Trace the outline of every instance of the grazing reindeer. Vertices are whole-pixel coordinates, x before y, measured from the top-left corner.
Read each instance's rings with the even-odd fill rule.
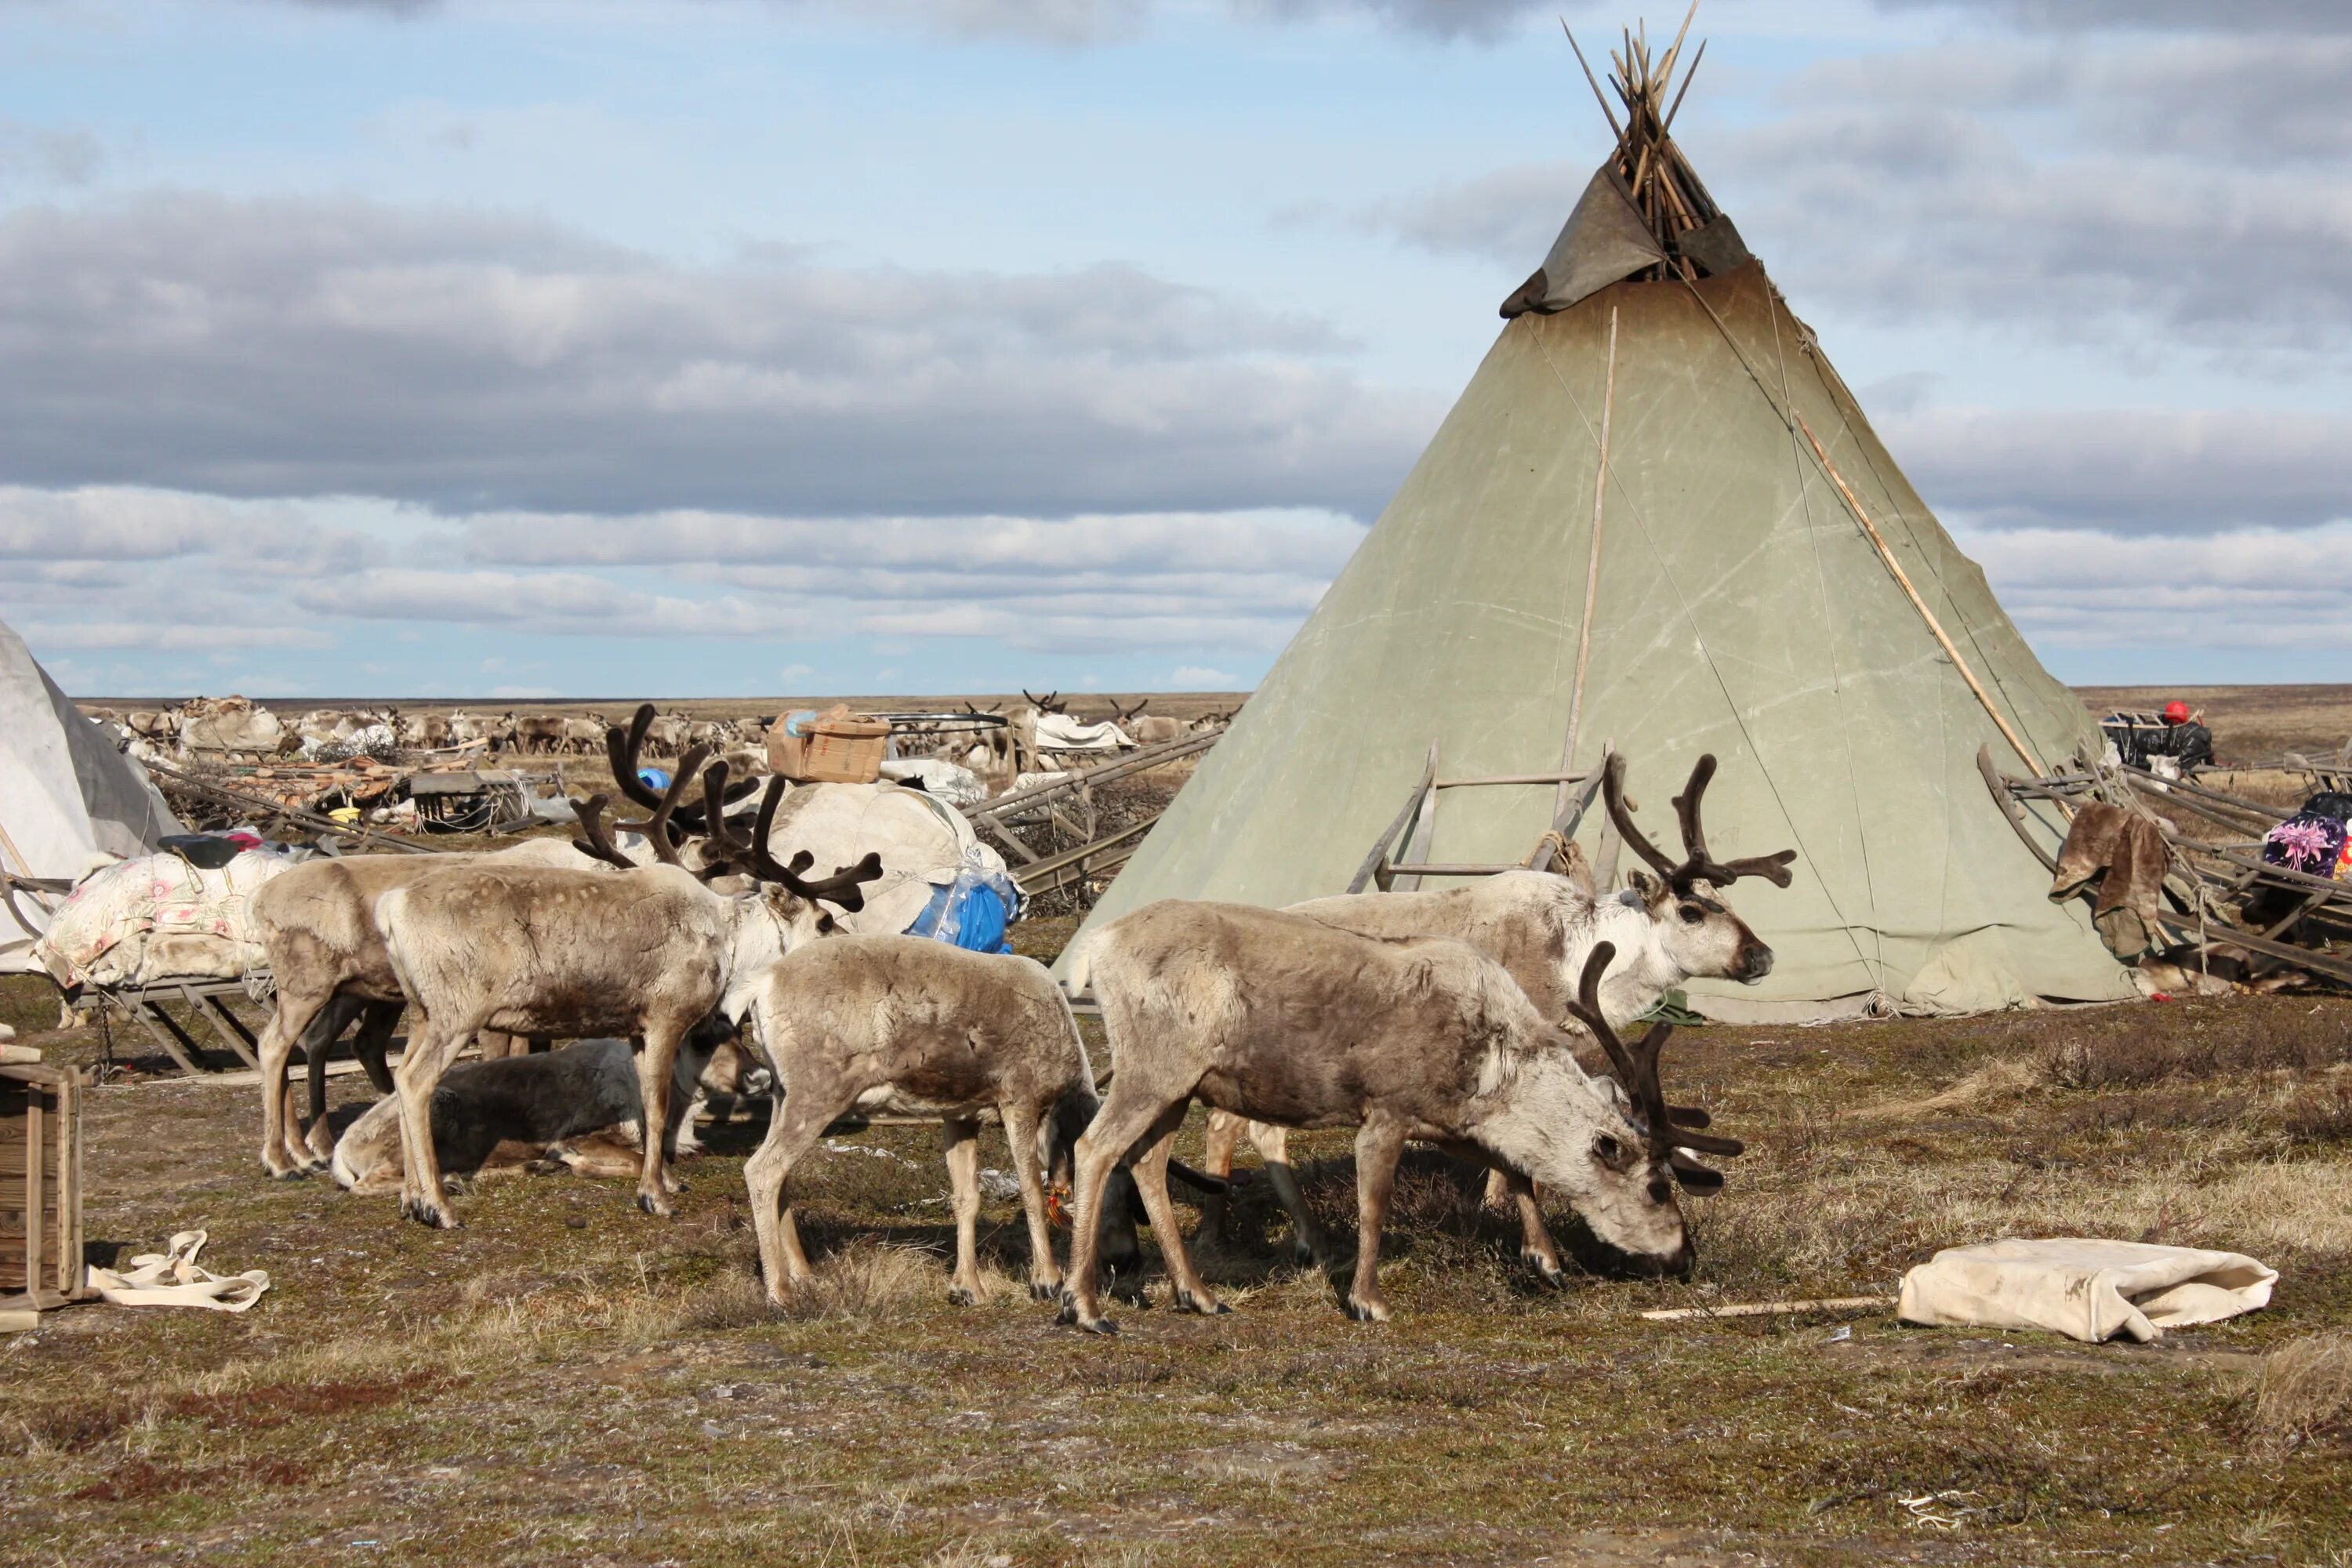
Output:
[[[790,952],[769,970],[759,997],[760,1031],[773,1070],[776,1101],[766,1139],[744,1169],[769,1300],[781,1305],[811,1277],[787,1194],[790,1174],[835,1120],[853,1113],[938,1116],[942,1121],[958,1238],[950,1301],[971,1305],[982,1296],[976,1248],[979,1114],[994,1107],[1002,1120],[1030,1232],[1030,1291],[1038,1300],[1057,1299],[1063,1279],[1052,1250],[1044,1185],[1099,1107],[1090,1064],[1068,1004],[1044,967],[1029,958],[976,953],[919,937],[845,935]],[[1111,1258],[1129,1267],[1138,1254],[1130,1215],[1120,1194],[1113,1200]]]
[[[489,855],[371,856],[311,860],[290,868],[257,889],[247,907],[250,929],[275,984],[275,1010],[257,1046],[263,1110],[262,1163],[271,1175],[294,1178],[322,1168],[332,1152],[325,1116],[325,1066],[333,1044],[356,1018],[362,1025],[353,1050],[380,1095],[394,1090],[384,1052],[403,1009],[403,994],[374,916],[375,900],[387,891],[420,878],[485,861],[593,868],[599,864],[562,843],[536,840]],[[306,1056],[310,1128],[306,1141],[286,1071],[298,1044]],[[509,1043],[486,1037],[485,1049],[503,1054]]]
[[[1701,756],[1675,803],[1686,856],[1673,863],[1634,824],[1623,798],[1624,758],[1612,753],[1602,773],[1605,805],[1625,843],[1657,873],[1657,880],[1635,871],[1625,893],[1598,899],[1580,862],[1571,875],[1518,869],[1440,891],[1347,895],[1292,904],[1290,911],[1373,937],[1444,936],[1465,942],[1502,964],[1545,1018],[1569,1017],[1587,957],[1603,942],[1623,956],[1604,982],[1601,1010],[1615,1027],[1650,1012],[1667,991],[1694,977],[1722,977],[1751,984],[1769,973],[1773,952],[1721,899],[1721,892],[1741,878],[1756,877],[1787,888],[1794,850],[1725,863],[1711,858],[1702,829],[1702,797],[1717,767],[1713,754]],[[1291,1177],[1282,1128],[1258,1125],[1247,1131],[1293,1223],[1294,1248],[1302,1260],[1324,1261],[1328,1249]],[[1490,1204],[1509,1194],[1523,1223],[1522,1258],[1556,1287],[1567,1278],[1531,1189],[1508,1173],[1498,1173],[1489,1184]],[[1209,1118],[1205,1166],[1213,1176],[1228,1176],[1243,1122],[1213,1111]],[[1202,1230],[1213,1236],[1222,1231],[1224,1205],[1213,1200],[1204,1210]]]
[[[666,1217],[672,1212],[670,1077],[680,1038],[714,1012],[732,1024],[745,1016],[768,963],[833,928],[824,900],[849,911],[864,907],[857,886],[882,874],[878,855],[814,883],[773,860],[766,847],[785,781],[772,780],[751,840],[737,836],[722,816],[726,765],[715,764],[704,777],[707,830],[714,844],[699,874],[684,867],[670,819],[691,775],[682,767],[652,819],[637,824],[664,864],[637,868],[614,846],[602,823],[604,796],[577,803],[584,851],[622,868],[616,873],[475,866],[421,879],[380,897],[374,911],[404,993],[423,1020],[394,1078],[403,1106],[404,1215],[446,1229],[458,1223],[444,1204],[432,1144],[430,1110],[433,1089],[462,1043],[484,1027],[539,1037],[614,1035],[643,1041],[638,1077],[646,1116],[637,1201],[646,1213]],[[704,882],[739,867],[752,879],[751,891],[723,895]]]
[[[1110,1167],[1129,1152],[1143,1204],[1160,1238],[1180,1309],[1222,1311],[1188,1260],[1164,1181],[1171,1142],[1193,1098],[1249,1121],[1307,1128],[1355,1126],[1360,1223],[1358,1263],[1343,1305],[1358,1320],[1384,1321],[1389,1313],[1376,1285],[1379,1235],[1403,1143],[1426,1141],[1475,1162],[1516,1173],[1565,1194],[1600,1239],[1650,1272],[1687,1273],[1694,1253],[1667,1175],[1672,1147],[1640,1155],[1647,1134],[1626,1117],[1620,1094],[1595,1083],[1576,1061],[1572,1038],[1540,1016],[1499,964],[1465,943],[1436,938],[1378,941],[1286,911],[1167,900],[1110,923],[1087,953],[1115,1062],[1109,1094],[1076,1151],[1072,1292],[1063,1318],[1100,1332],[1112,1329],[1098,1309],[1094,1230]],[[1736,1153],[1738,1144],[1680,1130],[1704,1120],[1693,1111],[1654,1124],[1674,1145]],[[1636,1106],[1653,1102],[1658,1031],[1643,1046],[1650,1083],[1629,1071],[1625,1090]],[[1585,971],[1593,992],[1613,950],[1602,943]],[[1688,1184],[1713,1175],[1694,1165]]]

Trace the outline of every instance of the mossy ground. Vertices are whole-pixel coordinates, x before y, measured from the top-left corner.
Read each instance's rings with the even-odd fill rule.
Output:
[[[1240,1244],[1209,1261],[1239,1310],[1213,1321],[1128,1308],[1113,1341],[1063,1330],[1018,1287],[1024,1238],[1015,1205],[985,1209],[995,1298],[976,1309],[947,1305],[945,1173],[926,1131],[877,1129],[807,1167],[803,1222],[828,1289],[788,1315],[759,1298],[739,1168],[758,1124],[718,1128],[673,1222],[638,1215],[626,1185],[562,1176],[488,1183],[458,1203],[466,1229],[436,1235],[396,1220],[392,1202],[261,1176],[252,1089],[157,1079],[90,1095],[89,1234],[107,1251],[151,1250],[178,1228],[207,1228],[215,1268],[269,1269],[274,1289],[247,1316],[83,1307],[0,1346],[0,1562],[1347,1563],[1401,1562],[1770,1563],[2352,1562],[2352,1442],[2339,1426],[2289,1445],[2264,1439],[2252,1395],[2266,1350],[2352,1323],[2352,1002],[2273,997],[1816,1029],[1688,1029],[1667,1051],[1677,1097],[1702,1099],[1752,1146],[1697,1218],[1701,1267],[1687,1285],[1582,1279],[1553,1293],[1517,1268],[1515,1238],[1434,1159],[1410,1166],[1388,1240],[1391,1325],[1345,1321],[1325,1279],[1287,1266],[1286,1223],[1259,1185],[1238,1198]],[[2272,1310],[2147,1347],[2085,1347],[2050,1336],[1898,1329],[1888,1315],[1807,1317],[1646,1323],[1642,1308],[1879,1292],[1939,1246],[2064,1231],[2251,1250],[2284,1273]],[[1339,1235],[1352,1221],[1347,1139],[1304,1138],[1307,1191]],[[6,1016],[37,1026],[55,1012],[10,985]],[[42,1037],[64,1059],[96,1056],[86,1033]]]

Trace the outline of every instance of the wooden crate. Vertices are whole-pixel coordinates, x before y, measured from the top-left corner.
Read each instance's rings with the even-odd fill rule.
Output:
[[[0,1065],[0,1298],[20,1296],[47,1310],[89,1295],[83,1261],[80,1103],[83,1086],[79,1068],[38,1065]]]

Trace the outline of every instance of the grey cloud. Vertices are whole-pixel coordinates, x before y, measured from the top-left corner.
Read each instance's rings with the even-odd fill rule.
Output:
[[[520,218],[328,201],[254,201],[163,193],[94,210],[17,209],[0,222],[0,473],[36,486],[130,483],[235,496],[365,493],[457,511],[499,508],[614,513],[685,506],[803,516],[1325,506],[1366,515],[1382,502],[1443,410],[1429,396],[1369,387],[1344,365],[1347,344],[1326,327],[1109,265],[1047,277],[822,268],[786,253],[691,270]]]
[[[2352,94],[2352,42],[2311,40],[2284,58],[2260,40],[2122,40],[2083,59],[2055,44],[1957,45],[1816,67],[1782,88],[1780,116],[1691,141],[1692,156],[1800,308],[1824,300],[1844,313],[1909,325],[1934,320],[2105,346],[2139,360],[2188,353],[2233,366],[2312,374],[2352,342],[2352,176],[2344,173],[2352,124],[2336,107]],[[1426,248],[1493,256],[1499,292],[1539,258],[1591,167],[1581,160],[1510,168],[1353,216],[1359,225]]]
[[[142,489],[91,488],[63,492],[0,485],[0,560],[37,563],[58,570],[73,565],[100,571],[131,561],[156,561],[203,555],[235,555],[245,571],[283,574],[352,569],[373,553],[369,541],[347,531],[318,527],[289,503],[234,503],[211,497]]]
[[[954,37],[1008,37],[1061,47],[1087,46],[1130,38],[1143,30],[1156,14],[1171,8],[1163,0],[765,0],[777,12],[828,10],[870,20],[879,16]],[[1332,16],[1362,17],[1380,25],[1443,38],[1490,38],[1526,20],[1563,7],[1542,0],[1224,0],[1227,12],[1244,20],[1290,23]],[[444,8],[446,0],[290,0],[306,7],[408,17]],[[1588,10],[1596,0],[1573,0],[1565,9]]]
[[[1879,9],[1895,12],[1941,11],[2006,25],[2056,31],[2084,31],[2111,28],[2140,28],[2199,33],[2289,32],[2304,35],[2352,33],[2352,14],[2337,0],[1877,0]]]
[[[0,117],[0,184],[21,180],[60,185],[80,185],[94,178],[104,160],[104,149],[96,136],[84,130],[45,127]]]
[[[2352,517],[2352,416],[2087,411],[2024,413],[1929,410],[1878,422],[1887,446],[1930,504],[1988,527],[2095,527],[2122,535],[2196,535],[2239,526],[2301,530]]]

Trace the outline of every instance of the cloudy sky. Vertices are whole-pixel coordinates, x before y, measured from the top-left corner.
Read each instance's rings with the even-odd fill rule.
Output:
[[[1494,306],[1538,259],[1607,139],[1544,0],[0,0],[0,613],[75,691],[519,696],[1237,687],[1255,680],[1359,539],[1499,329]],[[2053,668],[2081,680],[2352,679],[2352,19],[2336,0],[1705,0],[1708,55],[1677,134]],[[1570,2],[1567,19],[1597,34],[1634,9]]]

